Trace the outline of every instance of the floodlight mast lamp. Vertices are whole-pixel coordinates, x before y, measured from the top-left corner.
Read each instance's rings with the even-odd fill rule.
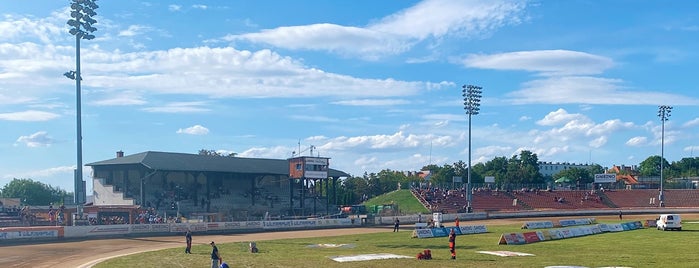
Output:
[[[84,203],[86,194],[83,186],[84,184],[82,170],[82,146],[81,107],[81,85],[80,48],[80,39],[91,40],[95,38],[92,33],[98,29],[92,26],[98,22],[93,18],[96,14],[95,9],[100,8],[95,2],[98,0],[71,0],[71,18],[66,22],[70,27],[69,34],[76,36],[76,70],[64,73],[65,76],[76,81],[76,133],[77,145],[77,165],[74,176],[74,200],[76,204],[80,204]]]
[[[464,98],[464,107],[465,111],[468,116],[468,159],[467,182],[467,213],[472,213],[472,196],[471,173],[471,150],[471,121],[473,115],[478,115],[480,108],[480,102],[482,91],[482,87],[471,85],[463,85],[462,88],[462,95]]]
[[[673,107],[665,105],[659,106],[658,115],[661,121],[661,147],[660,170],[660,179],[659,202],[659,207],[665,207],[664,200],[664,189],[663,185],[664,181],[663,173],[664,159],[664,129],[665,123],[669,118]]]

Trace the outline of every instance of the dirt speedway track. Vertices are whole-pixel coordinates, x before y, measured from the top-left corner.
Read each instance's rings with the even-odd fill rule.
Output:
[[[137,253],[176,247],[185,247],[184,236],[159,236],[157,237],[140,237],[70,241],[53,243],[27,244],[4,246],[0,247],[0,267],[10,267],[57,268],[90,267],[106,259]],[[194,244],[206,244],[210,241],[215,240],[218,244],[236,242],[272,240],[287,238],[297,238],[320,237],[367,233],[388,232],[392,231],[392,226],[387,225],[382,227],[366,228],[351,228],[293,231],[219,235],[195,235]],[[529,221],[553,220],[577,218],[586,218],[586,216],[577,217],[573,216],[566,217],[524,218],[499,219],[461,222],[465,225],[478,224],[494,225],[513,224],[519,224]],[[624,215],[624,221],[656,219],[657,215]],[[604,221],[611,221],[618,220],[618,216],[593,216],[593,218]],[[684,219],[699,219],[699,214],[682,214]],[[404,230],[409,230],[407,224]]]

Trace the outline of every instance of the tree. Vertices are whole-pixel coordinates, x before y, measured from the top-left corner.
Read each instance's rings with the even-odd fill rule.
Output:
[[[4,197],[13,198],[20,198],[22,202],[28,205],[48,205],[51,203],[62,203],[65,197],[70,195],[64,190],[36,181],[29,179],[17,179],[15,178],[1,189]]]
[[[661,157],[657,155],[649,157],[640,163],[640,176],[660,176],[660,165]],[[669,163],[664,159],[662,159],[663,163],[663,171],[665,171],[665,168],[669,167]]]
[[[671,172],[668,172],[669,177],[694,177],[699,176],[699,157],[686,157],[678,161],[671,163],[669,168]]]
[[[568,169],[563,170],[553,175],[554,181],[560,178],[564,177],[568,178],[572,181],[582,184],[590,183],[594,182],[594,174],[590,172],[590,170],[586,168],[577,168],[573,167]]]
[[[237,153],[225,153],[214,150],[212,150],[202,149],[198,151],[199,156],[200,155],[216,156],[229,157],[233,157],[237,156]]]
[[[506,177],[506,183],[513,183],[517,184],[524,183],[543,183],[543,176],[539,172],[538,159],[537,155],[527,150],[521,151],[519,156],[515,155],[507,161],[507,165],[505,179]]]
[[[601,174],[605,173],[605,171],[603,167],[601,165],[597,164],[592,164],[587,168],[592,175],[594,180],[594,174]]]
[[[367,180],[362,177],[350,177],[338,182],[341,187],[338,187],[338,191],[337,193],[340,198],[340,204],[348,205],[352,205],[361,203],[364,196],[369,197],[368,184]]]
[[[506,157],[496,157],[491,160],[485,163],[484,172],[483,176],[494,176],[496,184],[502,184],[507,182],[506,176],[507,172],[507,167],[508,161]],[[473,169],[476,170],[476,168]]]

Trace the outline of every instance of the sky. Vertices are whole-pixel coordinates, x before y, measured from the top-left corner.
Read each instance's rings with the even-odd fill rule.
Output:
[[[416,171],[429,164],[442,165],[469,160],[469,119],[465,112],[461,90],[464,85],[482,86],[480,113],[471,117],[471,156],[473,164],[515,155],[524,149],[536,153],[540,161],[632,166],[661,153],[670,162],[699,154],[699,1],[610,0],[524,1],[477,0],[330,1],[310,0],[284,1],[97,1],[95,39],[80,41],[83,164],[112,159],[119,150],[127,155],[150,151],[196,153],[203,148],[244,157],[286,159],[295,154],[330,157],[330,166],[356,176],[385,170]],[[77,167],[76,84],[62,75],[76,68],[76,38],[68,33],[69,0],[3,1],[0,12],[0,187],[15,178],[28,178],[73,192],[73,170]],[[660,104],[674,107],[663,127],[657,110]],[[90,167],[83,168],[89,194],[92,188]]]

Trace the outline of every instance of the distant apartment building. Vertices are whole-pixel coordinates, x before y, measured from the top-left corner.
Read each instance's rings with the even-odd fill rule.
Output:
[[[558,162],[545,162],[542,161],[538,162],[539,168],[539,173],[546,177],[551,177],[555,174],[564,170],[575,168],[588,168],[592,166],[591,164],[579,164],[563,162],[564,163]]]

